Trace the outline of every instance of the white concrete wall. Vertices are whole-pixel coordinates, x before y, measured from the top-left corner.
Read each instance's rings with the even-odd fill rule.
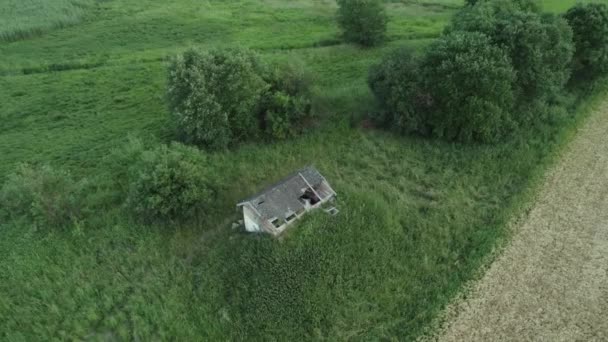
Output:
[[[256,214],[247,206],[243,206],[243,210],[244,222],[246,231],[251,232],[260,232],[261,228],[256,219]]]

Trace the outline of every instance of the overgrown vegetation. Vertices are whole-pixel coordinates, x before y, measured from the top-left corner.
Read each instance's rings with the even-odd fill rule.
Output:
[[[267,135],[275,139],[284,139],[295,136],[302,132],[306,124],[311,118],[312,105],[311,101],[314,78],[311,72],[301,60],[290,60],[290,61],[280,64],[271,70],[268,77],[269,89],[265,94],[262,100],[261,105],[262,125]]]
[[[573,30],[576,49],[573,62],[573,68],[578,78],[584,80],[594,78],[608,72],[608,7],[604,4],[590,3],[592,4],[578,4],[570,9],[564,16]]]
[[[368,82],[371,89],[381,106],[383,110],[373,112],[373,119],[378,124],[388,127],[392,126],[398,130],[408,133],[419,132],[426,132],[428,128],[426,121],[424,108],[430,107],[430,97],[422,86],[422,76],[420,72],[420,58],[415,52],[408,48],[400,48],[386,55],[381,62],[371,68],[368,77]]]
[[[273,68],[264,63],[258,55],[249,50],[235,49],[218,50],[206,52],[191,49],[174,58],[169,67],[168,94],[169,106],[177,125],[181,139],[189,143],[212,149],[221,149],[246,141],[254,141],[262,136],[263,132],[274,139],[284,139],[295,135],[302,129],[304,120],[310,117],[312,76],[302,62],[291,62],[280,64]]]
[[[550,101],[562,91],[571,74],[570,65],[574,47],[572,41],[572,32],[566,21],[559,17],[551,14],[541,12],[532,0],[522,0],[515,2],[508,0],[487,0],[476,5],[465,9],[455,16],[447,31],[457,31],[480,32],[486,34],[494,45],[505,50],[516,73],[517,77],[515,84],[516,103],[521,114],[513,117],[516,121],[522,124],[528,124],[535,120],[528,115],[534,115],[528,106],[534,102],[543,102]]]
[[[376,94],[385,112],[397,113],[398,117],[393,119],[397,126],[406,127],[405,131],[429,134],[449,140],[464,141],[494,142],[510,135],[517,131],[551,119],[547,109],[558,101],[571,74],[570,66],[574,49],[571,29],[565,20],[557,16],[543,12],[530,0],[513,1],[505,0],[489,0],[470,4],[457,13],[441,38],[426,51],[418,69],[395,72],[384,72],[391,85],[387,87],[380,86],[371,78],[370,85]],[[421,76],[418,80],[419,84],[408,83],[407,89],[416,89],[425,101],[418,101],[409,93],[402,94],[399,89],[403,87],[398,80],[404,77],[410,79],[417,71]],[[393,105],[406,101],[410,103],[405,111]],[[387,102],[389,96],[398,97]]]
[[[32,218],[23,215],[0,221],[0,318],[0,340],[82,339],[157,340],[322,339],[415,340],[465,282],[473,277],[484,257],[508,236],[504,224],[528,202],[530,190],[581,117],[579,99],[565,97],[568,110],[523,130],[520,137],[497,144],[453,144],[437,139],[395,135],[374,129],[360,129],[358,119],[373,111],[373,98],[365,84],[366,71],[393,48],[409,47],[411,60],[392,59],[402,78],[381,78],[391,74],[391,65],[381,65],[373,79],[389,90],[386,101],[405,113],[415,115],[399,92],[410,94],[425,108],[432,108],[430,92],[413,70],[425,61],[425,49],[441,32],[462,1],[398,1],[387,5],[389,42],[383,47],[362,49],[336,41],[335,7],[329,2],[306,1],[266,2],[251,0],[196,2],[181,0],[170,2],[124,0],[98,3],[90,19],[40,38],[0,45],[0,104],[0,147],[0,181],[5,182],[18,162],[50,163],[70,171],[73,182],[85,176],[91,186],[81,204],[96,211],[82,218],[85,229],[78,234],[68,229],[32,229]],[[180,53],[193,43],[207,51],[246,46],[257,52],[270,69],[297,56],[317,75],[312,100],[317,128],[304,135],[273,143],[239,142],[239,147],[205,153],[202,161],[177,147],[183,157],[173,158],[174,120],[166,105],[166,57]],[[320,169],[339,193],[339,216],[315,215],[307,217],[279,241],[237,233],[229,224],[236,219],[234,203],[303,165],[312,163]],[[202,168],[213,199],[193,221],[155,219],[151,226],[123,206],[137,177],[146,173],[145,192],[157,183],[146,180],[175,175],[183,159]],[[269,85],[261,100],[275,91],[296,97],[304,87],[272,83],[272,72],[261,78]],[[123,144],[127,134],[146,137],[146,144]],[[565,10],[564,1],[546,1],[554,10]],[[259,117],[258,135],[271,135]],[[153,162],[143,163],[141,151],[154,155]],[[476,32],[456,35],[479,36]]]
[[[51,1],[37,0],[4,0],[0,9],[0,41],[6,41],[10,42],[25,39],[39,35],[51,30],[72,25],[79,23],[90,9],[95,4],[95,0],[55,0]]]
[[[365,46],[373,46],[382,43],[386,37],[387,25],[388,17],[382,0],[337,0],[338,6],[337,20],[342,30],[343,37],[346,41],[356,43]]]
[[[149,150],[144,149],[141,141],[135,139],[130,141],[123,149],[115,152],[114,158],[129,158],[128,162],[132,163],[128,168],[128,187],[126,201],[128,208],[142,221],[149,222],[186,221],[190,219],[199,219],[212,204],[216,195],[205,167],[208,162],[199,150],[176,143],[165,145]]]
[[[240,141],[257,137],[259,133],[259,129],[256,114],[260,100],[265,92],[267,86],[263,78],[265,72],[258,56],[251,51],[239,49],[219,50],[203,52],[191,49],[174,58],[169,68],[168,91],[169,105],[177,123],[181,138],[187,142],[214,149],[223,148]]]
[[[85,201],[87,180],[75,180],[68,171],[56,169],[48,165],[37,167],[24,164],[19,166],[16,172],[10,175],[0,191],[0,218],[2,213],[6,216],[14,219],[25,218],[39,229],[58,229],[78,224],[84,217],[86,209]]]
[[[474,32],[455,32],[444,36],[430,46],[423,63],[422,72],[425,87],[431,96],[432,105],[426,120],[427,124],[431,126],[433,135],[448,140],[469,141],[496,141],[512,130],[514,125],[509,114],[513,104],[513,88],[516,75],[506,53],[498,47],[492,45],[490,39],[482,33]]]

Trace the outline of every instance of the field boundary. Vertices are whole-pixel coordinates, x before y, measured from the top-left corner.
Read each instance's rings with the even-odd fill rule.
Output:
[[[482,264],[471,279],[466,282],[457,294],[430,325],[426,327],[425,331],[416,341],[421,342],[438,341],[441,334],[447,327],[464,309],[463,304],[475,291],[478,284],[486,275],[495,262],[502,256],[512,243],[514,238],[521,230],[524,223],[530,218],[531,212],[537,203],[546,182],[551,175],[551,170],[557,166],[567,152],[568,148],[580,132],[602,104],[608,103],[608,80],[596,81],[596,86],[589,98],[585,99],[577,106],[575,119],[572,124],[564,128],[560,134],[559,144],[551,153],[540,168],[542,172],[536,172],[525,192],[511,210],[516,213],[506,226],[506,237],[498,241],[493,251],[484,257]]]

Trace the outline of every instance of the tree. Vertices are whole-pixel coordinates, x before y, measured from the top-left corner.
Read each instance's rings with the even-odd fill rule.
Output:
[[[407,48],[403,48],[392,52],[384,58],[379,64],[372,67],[368,77],[368,83],[382,109],[374,118],[376,123],[388,127],[394,127],[403,132],[415,132],[422,133],[426,132],[427,125],[424,113],[426,108],[430,105],[428,93],[421,88],[420,58]]]
[[[344,40],[366,46],[373,46],[382,43],[385,39],[387,28],[388,15],[381,0],[338,0],[338,7],[337,20],[343,32]]]
[[[572,28],[574,35],[574,42],[576,47],[576,51],[573,60],[573,68],[580,77],[593,77],[599,74],[608,72],[608,7],[604,4],[578,4],[567,11],[564,17]]]
[[[429,48],[423,62],[422,71],[425,88],[429,89],[433,102],[433,107],[427,120],[431,127],[433,135],[450,140],[492,142],[504,136],[514,127],[509,113],[513,105],[515,73],[506,52],[491,44],[490,38],[479,32],[455,32],[443,36]]]
[[[532,0],[509,0],[510,3],[514,5],[523,10],[536,12],[540,12],[542,10],[541,9],[537,2],[536,2]],[[495,0],[466,0],[465,3],[468,6],[474,6],[478,4],[481,4],[493,1]]]
[[[570,64],[574,49],[572,41],[572,32],[566,21],[554,15],[540,13],[532,2],[528,0],[511,1],[507,0],[485,0],[474,5],[466,8],[456,15],[446,32],[463,31],[483,33],[490,38],[490,42],[495,46],[505,49],[517,74],[516,89],[516,95],[519,105],[526,106],[533,101],[545,101],[550,100],[560,92],[570,77]],[[523,124],[529,120],[529,116],[522,116],[517,119]]]
[[[133,161],[128,173],[130,181],[127,198],[127,205],[136,215],[145,221],[181,221],[199,217],[205,213],[214,199],[215,193],[205,169],[206,159],[198,149],[174,143],[169,146],[163,145],[151,150],[145,150]],[[142,145],[136,141],[131,143]]]
[[[285,139],[296,135],[303,129],[302,125],[306,119],[311,117],[312,105],[312,88],[314,81],[314,77],[303,62],[293,59],[287,62],[277,64],[267,76],[267,81],[270,85],[269,89],[262,98],[261,107],[263,121],[262,125],[265,131],[271,138],[278,139]]]
[[[257,55],[248,50],[238,49],[218,50],[203,52],[191,49],[173,59],[169,67],[168,90],[169,107],[175,118],[180,134],[185,142],[191,143],[210,148],[224,148],[233,143],[257,136],[259,132],[259,123],[256,113],[260,99],[268,86],[262,76],[266,72]]]

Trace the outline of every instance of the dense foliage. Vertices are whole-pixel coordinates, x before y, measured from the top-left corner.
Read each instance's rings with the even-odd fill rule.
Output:
[[[288,62],[282,63],[275,66],[268,76],[268,81],[270,88],[264,95],[261,105],[262,117],[262,126],[269,137],[276,139],[285,139],[296,135],[301,132],[306,122],[311,116],[311,111],[312,107],[311,100],[313,77],[312,73],[308,70],[304,63],[298,60],[291,60]]]
[[[467,7],[455,16],[451,24],[445,31],[450,32],[457,31],[480,32],[486,34],[490,39],[492,44],[506,51],[517,74],[516,87],[516,97],[518,104],[524,107],[532,101],[545,101],[550,100],[560,92],[570,77],[570,65],[574,47],[572,41],[572,32],[566,21],[559,17],[535,10],[534,3],[530,0],[523,0],[514,2],[509,0],[488,0],[471,7]],[[514,118],[521,122],[526,122],[529,118],[525,116]]]
[[[212,149],[225,148],[238,142],[260,138],[262,134],[275,139],[285,139],[295,135],[301,131],[306,120],[311,115],[311,89],[313,81],[312,75],[302,62],[292,61],[277,64],[271,67],[262,62],[258,56],[249,50],[216,50],[209,52],[202,52],[192,49],[174,58],[169,68],[168,92],[169,104],[182,138],[185,142]]]
[[[382,296],[374,286],[376,277],[389,277],[399,268],[385,261],[398,253],[408,253],[398,246],[404,242],[396,231],[390,229],[391,223],[384,203],[372,200],[361,194],[352,193],[350,197],[350,207],[335,218],[319,212],[301,223],[301,227],[280,244],[271,238],[242,240],[229,254],[229,265],[223,274],[227,286],[226,297],[233,304],[231,315],[239,322],[237,330],[241,335],[257,341],[280,330],[286,340],[309,339],[319,339],[333,329],[333,322],[349,323],[345,318],[361,310],[374,310],[370,308],[354,308],[350,299],[357,296],[362,291],[373,291],[378,298]],[[360,229],[367,226],[383,232],[379,237],[372,229]],[[351,284],[350,290],[345,290],[344,284]],[[337,306],[344,310],[334,310]]]
[[[199,150],[176,143],[169,145],[161,145],[154,149],[141,151],[138,156],[134,152],[138,150],[141,144],[134,140],[129,143],[136,147],[127,145],[125,155],[134,155],[135,159],[129,171],[129,188],[127,198],[127,205],[138,217],[145,221],[152,221],[185,220],[200,217],[214,200],[215,193],[205,169],[206,159]]]
[[[198,1],[122,1],[102,1],[79,26],[57,30],[41,39],[31,39],[12,44],[0,44],[2,59],[0,89],[1,116],[0,125],[0,178],[3,183],[19,161],[50,163],[72,171],[72,176],[86,175],[91,184],[86,203],[91,203],[96,215],[84,215],[85,235],[65,230],[31,233],[29,220],[0,220],[0,340],[182,340],[186,341],[263,340],[416,340],[467,282],[474,278],[487,256],[509,235],[506,225],[530,200],[527,195],[585,114],[577,106],[569,107],[569,122],[534,128],[522,138],[491,146],[461,145],[362,130],[341,123],[346,115],[360,117],[374,108],[365,82],[366,72],[385,49],[364,50],[321,41],[335,34],[334,2],[302,0],[278,1],[206,1],[203,14]],[[164,57],[193,43],[206,48],[249,45],[273,61],[299,57],[314,67],[319,79],[315,109],[323,109],[327,119],[319,129],[298,139],[274,144],[248,144],[242,148],[206,154],[205,168],[220,187],[215,200],[204,213],[204,222],[166,223],[150,229],[119,208],[130,188],[126,169],[140,158],[135,146],[113,171],[104,160],[112,147],[120,146],[128,133],[148,138],[146,151],[171,138],[163,92],[167,74]],[[278,241],[230,230],[237,201],[312,161],[339,192],[339,215],[331,218],[321,212],[303,220]],[[391,1],[391,46],[405,45],[421,54],[431,39],[439,35],[460,1],[433,1]],[[575,0],[543,0],[559,11]],[[48,72],[54,64],[73,71]],[[586,92],[581,106],[593,108]],[[114,189],[124,178],[125,192]],[[24,9],[30,1],[13,1]]]
[[[509,5],[514,5],[523,10],[531,11],[540,13],[541,9],[537,1],[531,0],[507,0]],[[482,4],[495,1],[496,0],[465,0],[466,6],[474,6],[478,4]]]
[[[440,39],[428,48],[420,63],[416,63],[411,56],[404,54],[390,56],[372,70],[369,83],[384,111],[383,120],[393,126],[401,127],[404,132],[430,133],[448,140],[490,142],[503,138],[518,129],[551,120],[549,107],[558,101],[571,74],[570,67],[574,50],[571,28],[563,18],[542,12],[532,0],[484,0],[471,2],[456,14]]]
[[[67,171],[56,169],[48,165],[37,167],[22,163],[14,173],[10,175],[0,191],[0,212],[12,217],[25,217],[32,221],[37,228],[61,228],[76,224],[83,218],[85,211],[83,201],[87,184],[86,180],[75,181]]]
[[[572,28],[574,33],[574,42],[576,47],[576,51],[573,61],[573,68],[580,78],[592,78],[604,73],[608,72],[608,7],[604,4],[578,4],[569,10],[564,16]]]
[[[262,76],[264,72],[263,67],[257,55],[248,50],[238,49],[216,50],[204,52],[191,49],[173,59],[169,67],[168,92],[169,106],[176,120],[178,128],[184,141],[210,148],[224,148],[233,143],[259,135],[259,127],[256,114],[258,104],[267,86]]]
[[[394,51],[385,56],[381,62],[370,69],[368,80],[369,85],[380,104],[382,108],[376,112],[373,118],[378,124],[388,127],[392,127],[405,132],[423,132],[427,130],[428,124],[425,117],[425,109],[430,106],[430,97],[422,88],[420,68],[420,58],[407,48],[403,48]]]
[[[467,141],[494,141],[504,136],[513,127],[509,113],[513,103],[513,85],[515,78],[515,73],[505,52],[499,48],[491,45],[488,37],[480,33],[455,32],[444,36],[435,42],[429,49],[423,64],[424,81],[434,101],[431,113],[427,119],[432,128],[433,135],[450,140]]]
[[[385,40],[386,36],[388,18],[382,0],[338,0],[338,11],[337,16],[338,22],[343,32],[344,40],[355,43],[365,46],[372,46],[380,44]]]

